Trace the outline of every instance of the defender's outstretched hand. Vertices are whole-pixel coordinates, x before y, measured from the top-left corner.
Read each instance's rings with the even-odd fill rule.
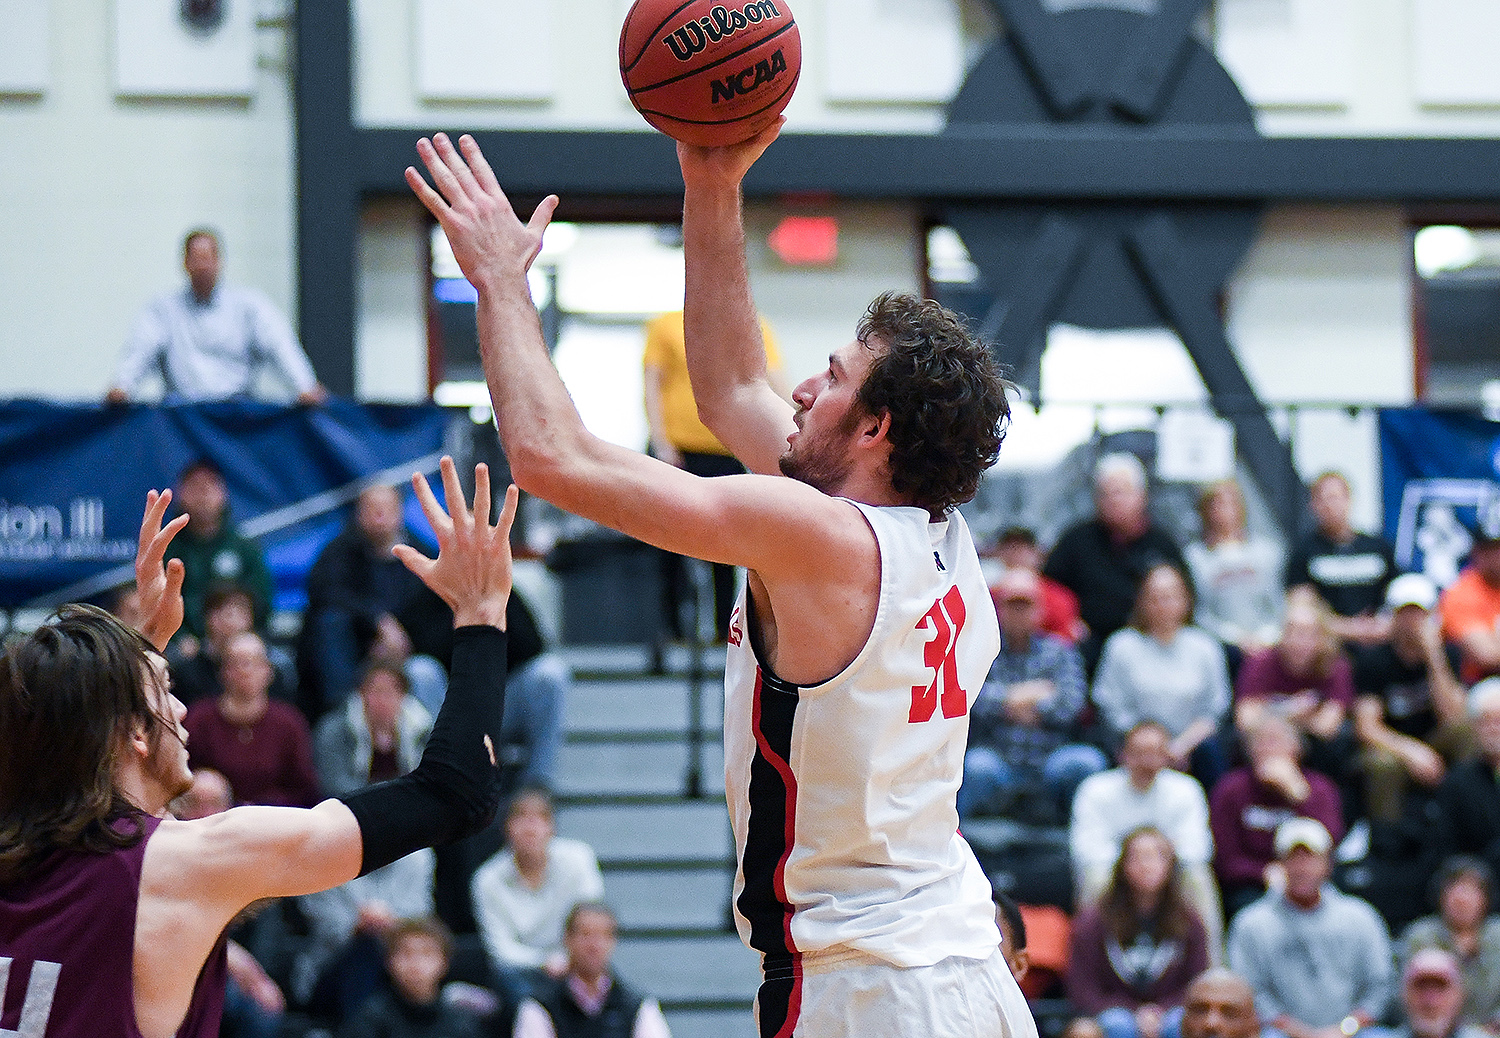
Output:
[[[164,651],[167,644],[180,627],[184,617],[184,605],[181,592],[185,574],[184,564],[179,558],[164,562],[166,548],[175,535],[187,524],[189,517],[185,512],[163,526],[162,521],[172,498],[171,489],[160,492],[149,490],[139,536],[135,573],[141,611],[145,619],[140,633],[159,651]]]
[[[506,609],[512,585],[512,560],[509,539],[519,496],[516,486],[508,487],[498,523],[490,525],[491,496],[488,467],[481,463],[475,467],[475,494],[472,513],[467,506],[451,456],[440,461],[447,511],[439,504],[423,474],[413,475],[413,487],[439,542],[439,557],[431,560],[409,546],[399,544],[392,550],[410,570],[453,609],[456,627],[483,624],[505,630]]]
[[[492,277],[524,276],[541,249],[544,232],[558,204],[557,196],[548,196],[537,207],[528,222],[522,224],[474,139],[466,134],[459,138],[460,154],[446,135],[438,132],[431,141],[422,137],[416,148],[436,187],[435,191],[413,166],[405,170],[406,180],[421,201],[439,221],[451,245],[457,262],[471,283],[481,290]]]

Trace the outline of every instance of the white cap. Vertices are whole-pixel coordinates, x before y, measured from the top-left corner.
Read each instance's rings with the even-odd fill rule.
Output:
[[[1392,580],[1386,592],[1385,601],[1386,606],[1393,611],[1405,606],[1413,605],[1418,606],[1425,611],[1431,611],[1438,602],[1438,591],[1434,583],[1425,575],[1418,573],[1404,573]]]
[[[1274,841],[1274,849],[1277,857],[1285,857],[1293,849],[1300,846],[1319,854],[1328,853],[1332,844],[1331,835],[1325,827],[1315,819],[1304,817],[1296,817],[1283,822],[1276,830]]]

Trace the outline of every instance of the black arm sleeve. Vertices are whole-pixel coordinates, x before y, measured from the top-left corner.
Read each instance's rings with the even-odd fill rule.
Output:
[[[340,798],[352,811],[360,825],[363,847],[362,876],[418,849],[453,842],[480,830],[493,819],[500,799],[499,774],[485,740],[497,745],[505,700],[507,635],[493,627],[477,625],[456,629],[449,689],[417,768],[408,775],[358,790]]]

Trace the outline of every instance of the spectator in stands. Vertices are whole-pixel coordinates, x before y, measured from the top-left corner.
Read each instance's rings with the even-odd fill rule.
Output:
[[[174,694],[186,705],[220,695],[223,690],[219,675],[226,646],[236,635],[254,631],[254,608],[252,598],[244,588],[232,583],[220,583],[211,587],[204,598],[204,614],[205,634],[193,653],[179,656],[170,663]],[[269,693],[275,700],[291,701],[292,694],[286,672],[274,657],[280,651],[268,644],[267,651],[273,662],[273,675]]]
[[[1095,901],[1103,890],[1120,855],[1125,836],[1136,829],[1151,826],[1168,836],[1183,874],[1184,891],[1209,933],[1209,957],[1216,962],[1219,957],[1222,912],[1210,867],[1212,844],[1205,793],[1196,779],[1168,768],[1170,735],[1158,721],[1141,721],[1126,734],[1119,754],[1120,767],[1091,776],[1080,785],[1074,801],[1069,841],[1081,905]]]
[[[1440,610],[1446,637],[1460,646],[1463,656],[1461,677],[1471,684],[1491,675],[1500,674],[1500,510],[1492,510],[1482,516],[1474,531],[1473,542],[1468,562],[1455,582],[1443,592]]]
[[[351,523],[323,549],[309,572],[307,582],[308,602],[297,652],[299,692],[305,710],[314,718],[343,704],[356,685],[362,663],[369,657],[404,666],[414,652],[411,630],[418,625],[404,625],[400,614],[435,599],[392,553],[393,546],[414,541],[404,525],[401,496],[395,487],[384,485],[367,488],[358,497]],[[445,639],[451,636],[451,618],[440,605],[428,607]]]
[[[564,923],[575,904],[603,898],[603,880],[593,850],[581,841],[556,836],[551,798],[544,790],[529,788],[520,791],[511,802],[506,822],[507,846],[475,871],[472,882],[472,898],[477,928],[504,992],[513,1002],[527,996],[548,978],[561,977],[568,961],[563,942]]]
[[[996,919],[1001,937],[1001,950],[1011,974],[1019,985],[1024,981],[1030,967],[1026,923],[1020,908],[1014,900],[1003,891],[996,889],[992,895],[996,908]]]
[[[1380,613],[1388,583],[1399,573],[1391,545],[1379,536],[1356,531],[1351,524],[1351,486],[1345,474],[1330,470],[1316,477],[1310,488],[1309,508],[1316,526],[1297,543],[1290,555],[1284,577],[1285,587],[1311,586],[1333,611],[1332,626],[1335,635],[1355,648],[1384,642],[1388,635],[1388,618]]]
[[[1327,777],[1301,767],[1301,740],[1289,721],[1267,712],[1247,736],[1248,765],[1226,774],[1210,793],[1210,813],[1216,869],[1227,917],[1231,917],[1264,894],[1278,866],[1273,837],[1281,824],[1295,817],[1310,817],[1320,822],[1337,842],[1344,832],[1343,813],[1338,787]]]
[[[1229,965],[1253,987],[1260,1018],[1289,1038],[1347,1038],[1382,1019],[1390,1005],[1394,986],[1391,945],[1384,921],[1367,902],[1339,891],[1330,883],[1332,838],[1322,824],[1304,817],[1285,821],[1276,831],[1275,848],[1286,878],[1283,892],[1270,892],[1238,914],[1231,925],[1228,944]]]
[[[160,374],[167,399],[203,400],[254,395],[261,370],[270,367],[296,392],[298,404],[318,404],[327,397],[287,320],[261,291],[220,283],[220,242],[215,231],[200,227],[186,234],[183,249],[188,285],[156,297],[141,313],[128,337],[107,401],[122,404],[149,373]]]
[[[315,1017],[335,1024],[350,1018],[385,982],[385,946],[400,920],[431,916],[433,909],[432,886],[434,854],[426,847],[335,888],[298,898],[311,933],[300,951],[293,975],[293,988]]]
[[[1494,888],[1494,875],[1483,860],[1462,854],[1446,860],[1433,881],[1437,891],[1438,914],[1413,921],[1402,934],[1399,947],[1399,960],[1409,964],[1422,949],[1437,948],[1453,955],[1463,978],[1461,1021],[1493,1032],[1500,1027],[1500,918],[1490,913]]]
[[[1270,645],[1277,637],[1284,600],[1281,582],[1283,555],[1272,541],[1249,536],[1244,494],[1237,480],[1229,478],[1209,484],[1198,497],[1197,509],[1202,525],[1202,538],[1183,549],[1196,595],[1195,623],[1221,640],[1240,657]]]
[[[223,1020],[224,1033],[236,1038],[276,1038],[280,1035],[286,1006],[284,994],[258,961],[237,941],[231,939],[228,943],[227,969],[229,976],[225,997]],[[179,820],[199,819],[223,812],[234,806],[232,790],[223,775],[209,767],[193,771],[193,783],[189,790],[173,800],[169,806],[170,813]]]
[[[1450,952],[1428,947],[1418,952],[1408,961],[1402,974],[1401,1000],[1405,1022],[1396,1028],[1380,1032],[1394,1038],[1487,1038],[1493,1033],[1463,1020],[1460,1009],[1466,995],[1457,960]]]
[[[1006,805],[1022,789],[1051,795],[1050,814],[1061,819],[1080,781],[1108,767],[1108,761],[1098,748],[1072,741],[1085,704],[1085,686],[1081,657],[1071,645],[1038,629],[1041,594],[1039,577],[1032,571],[1018,568],[1005,572],[992,589],[1000,606],[1001,649],[971,709],[969,739],[958,803],[961,818]]]
[[[183,628],[193,641],[185,641],[181,634],[177,640],[178,650],[189,655],[206,631],[204,612],[207,593],[214,585],[231,581],[246,590],[252,599],[254,628],[261,629],[269,614],[271,602],[271,577],[258,544],[240,535],[230,520],[227,491],[221,472],[213,462],[202,458],[189,464],[179,476],[173,502],[179,512],[189,515],[188,525],[170,543],[166,557],[181,559],[184,566],[183,598],[185,607]]]
[[[742,473],[746,470],[700,420],[688,372],[682,311],[661,314],[645,325],[644,372],[644,400],[652,455],[697,476],[718,476]],[[736,567],[717,563],[712,565],[714,630],[718,641],[725,639],[736,594]],[[668,624],[678,635],[679,609],[691,591],[690,575],[680,556],[667,554],[663,603],[667,610]],[[762,317],[760,327],[769,379],[776,392],[786,398],[789,394],[781,374],[781,360],[770,325]]]
[[[1090,631],[1080,646],[1087,669],[1091,674],[1105,639],[1126,624],[1141,581],[1149,569],[1163,561],[1183,565],[1179,548],[1169,534],[1153,524],[1147,509],[1147,478],[1143,464],[1131,453],[1111,453],[1099,459],[1094,476],[1095,517],[1066,530],[1053,549],[1044,568],[1045,575],[1063,584],[1077,596],[1082,619]]]
[[[465,1010],[446,1004],[442,998],[442,985],[453,956],[453,937],[440,921],[428,917],[399,920],[389,931],[385,940],[385,968],[390,981],[389,989],[376,991],[339,1031],[339,1038],[479,1038],[484,1033],[477,1019]]]
[[[312,761],[311,735],[304,717],[292,705],[268,697],[273,674],[263,641],[256,634],[247,632],[233,637],[225,648],[221,674],[223,691],[216,699],[200,700],[189,708],[183,725],[189,734],[188,747],[191,768],[209,767],[220,771],[229,781],[241,803],[311,807],[320,800],[317,776]]]
[[[1111,736],[1117,739],[1142,719],[1160,722],[1173,737],[1169,749],[1172,766],[1193,773],[1207,789],[1228,769],[1228,756],[1216,735],[1230,708],[1230,689],[1223,647],[1212,634],[1189,624],[1193,611],[1192,591],[1183,572],[1173,564],[1159,564],[1148,570],[1141,583],[1128,626],[1110,635],[1104,646],[1093,687],[1093,699]]]
[[[1042,574],[1043,553],[1034,530],[1016,525],[1005,530],[1000,535],[992,554],[1008,571],[1025,570],[1038,574],[1040,591],[1038,627],[1041,631],[1056,636],[1074,645],[1088,633],[1080,617],[1077,596],[1065,586]],[[998,593],[1000,586],[997,582],[990,585],[997,612],[1003,605]]]
[[[565,925],[566,967],[562,975],[540,987],[532,1000],[523,1001],[517,1014],[513,1038],[593,1038],[600,1035],[627,1035],[631,1038],[670,1038],[670,1031],[655,999],[637,994],[614,974],[611,964],[617,941],[617,924],[613,912],[601,902],[581,902],[569,911]]]
[[[1477,756],[1452,767],[1438,790],[1440,826],[1437,842],[1444,855],[1469,854],[1482,858],[1494,874],[1500,874],[1500,777],[1500,687],[1500,677],[1486,679],[1475,685],[1469,695],[1469,711],[1474,725],[1479,752]]]
[[[1185,994],[1181,1027],[1182,1038],[1256,1038],[1262,1033],[1253,990],[1243,978],[1226,968],[1210,968],[1201,974],[1189,985]]]
[[[1289,719],[1306,742],[1306,764],[1342,784],[1348,773],[1347,763],[1354,755],[1354,737],[1347,717],[1355,699],[1351,663],[1341,649],[1328,607],[1310,589],[1300,588],[1289,592],[1281,637],[1277,644],[1246,659],[1236,680],[1235,723],[1242,736],[1254,728],[1267,711]]]
[[[1385,602],[1392,615],[1390,640],[1367,648],[1355,665],[1354,680],[1359,694],[1354,711],[1354,729],[1362,748],[1359,761],[1364,774],[1366,811],[1374,821],[1395,822],[1402,817],[1407,791],[1412,782],[1434,790],[1442,780],[1448,765],[1472,755],[1475,748],[1473,728],[1468,722],[1464,688],[1457,679],[1458,654],[1455,648],[1445,645],[1436,618],[1429,614],[1438,601],[1437,588],[1423,574],[1407,573],[1390,582]]]
[[[402,668],[376,660],[367,666],[356,693],[341,710],[332,711],[321,719],[316,730],[316,761],[324,797],[340,797],[370,783],[387,780],[408,773],[416,767],[433,724],[433,716],[409,694],[410,685]]]
[[[1107,1038],[1161,1038],[1178,1034],[1183,995],[1190,981],[1209,965],[1206,931],[1201,919],[1182,893],[1180,875],[1171,843],[1156,827],[1146,826],[1127,833],[1108,885],[1098,901],[1082,910],[1073,927],[1066,991],[1074,1009],[1095,1016]]]

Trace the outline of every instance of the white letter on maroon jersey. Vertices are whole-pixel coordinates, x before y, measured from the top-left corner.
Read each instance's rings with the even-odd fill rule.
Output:
[[[21,1011],[18,1030],[0,1029],[0,1038],[44,1038],[49,1020],[61,967],[58,963],[39,961],[33,964],[26,994]],[[4,995],[8,988],[11,959],[0,957],[0,1005],[4,1000]]]

